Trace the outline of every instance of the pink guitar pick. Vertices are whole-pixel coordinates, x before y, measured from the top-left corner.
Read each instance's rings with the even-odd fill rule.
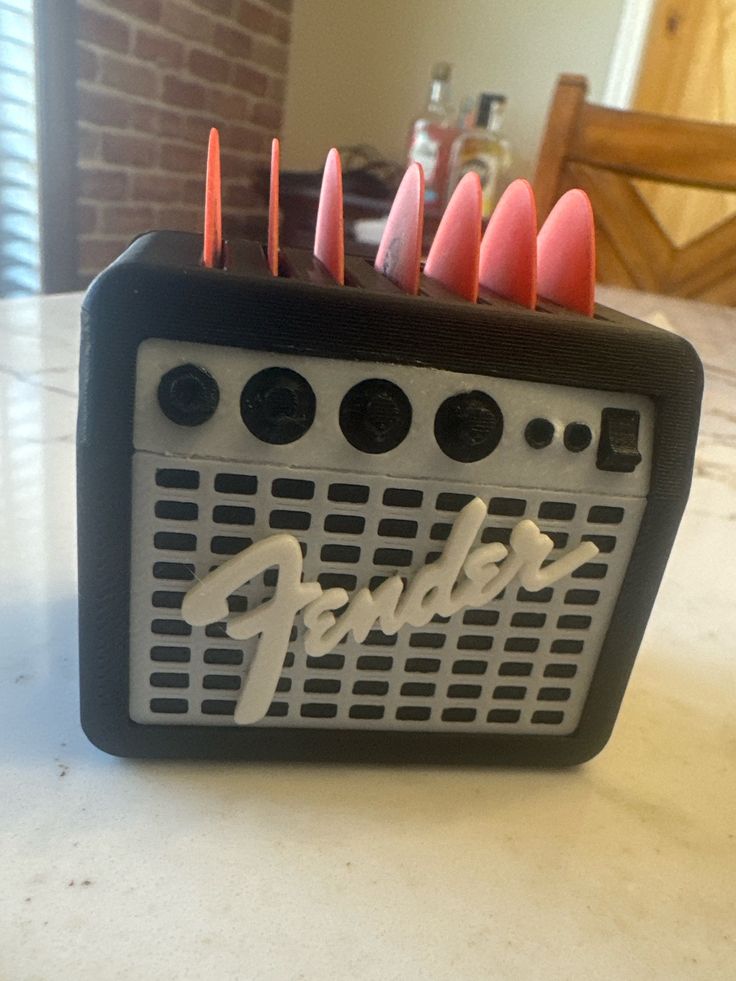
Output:
[[[325,267],[336,282],[344,285],[344,229],[341,161],[337,149],[332,148],[328,154],[323,174],[316,225],[314,255]]]
[[[407,170],[396,193],[375,259],[375,268],[407,293],[417,294],[419,289],[421,252],[423,231],[424,177],[422,166],[413,162]]]
[[[538,261],[538,294],[570,310],[593,316],[595,303],[595,239],[593,211],[587,194],[580,189],[574,189],[565,193],[554,206],[539,233],[537,245]]]
[[[479,176],[471,171],[463,177],[456,187],[441,219],[424,268],[425,275],[439,282],[450,291],[472,302],[477,302],[482,202],[482,192]]]
[[[526,180],[518,179],[511,183],[499,200],[491,216],[480,246],[479,279],[481,285],[499,296],[532,309],[536,306],[537,276],[537,223],[535,197],[531,186]]]

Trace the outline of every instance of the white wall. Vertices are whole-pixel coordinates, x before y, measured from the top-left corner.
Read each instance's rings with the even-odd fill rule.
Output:
[[[431,65],[439,59],[454,63],[453,91],[456,103],[464,95],[484,91],[503,91],[509,98],[507,132],[515,150],[514,175],[531,176],[555,79],[561,71],[584,73],[591,83],[591,99],[602,100],[624,0],[368,0],[294,0],[291,48],[282,153],[285,169],[319,168],[330,145],[371,143],[387,156],[403,161],[407,125],[424,104]]]

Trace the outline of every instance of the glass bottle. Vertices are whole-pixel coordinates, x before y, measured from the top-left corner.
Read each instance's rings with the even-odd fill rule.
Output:
[[[484,220],[488,219],[502,190],[502,180],[510,165],[511,155],[509,142],[503,137],[502,132],[506,102],[506,96],[494,93],[482,93],[478,100],[473,127],[459,134],[451,147],[448,195],[467,172],[475,171],[480,177],[483,194],[482,216]]]
[[[450,81],[452,66],[445,62],[439,62],[433,66],[428,101],[423,112],[412,124],[409,137],[408,162],[419,162],[424,169],[425,185],[425,203],[428,213],[439,212],[444,205],[449,173],[449,161],[452,144],[458,133],[455,111],[450,101]]]
[[[457,127],[459,132],[465,131],[473,127],[476,113],[477,98],[472,96],[465,96],[461,102],[457,117]]]

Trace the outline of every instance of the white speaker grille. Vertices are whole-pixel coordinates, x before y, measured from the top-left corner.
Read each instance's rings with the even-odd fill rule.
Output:
[[[488,502],[489,512],[478,542],[507,541],[510,530],[523,517],[532,518],[555,543],[554,558],[592,538],[601,554],[557,585],[531,594],[514,583],[486,608],[465,610],[419,630],[406,626],[394,637],[373,630],[362,645],[349,638],[323,658],[308,658],[303,649],[301,620],[297,620],[275,698],[261,726],[565,734],[575,730],[643,514],[646,498],[533,490],[426,479],[406,479],[311,468],[229,463],[137,451],[134,455],[130,681],[130,718],[140,723],[230,726],[239,692],[247,685],[249,661],[257,641],[231,641],[222,623],[192,628],[181,619],[180,604],[191,583],[249,544],[278,531],[289,531],[303,544],[305,578],[351,590],[371,585],[396,572],[408,576],[439,555],[459,509],[476,495]],[[275,583],[272,569],[230,597],[231,610],[237,613],[270,597]]]

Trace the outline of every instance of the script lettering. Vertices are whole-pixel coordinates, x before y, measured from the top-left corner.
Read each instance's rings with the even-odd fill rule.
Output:
[[[234,639],[260,638],[251,663],[246,687],[238,702],[234,718],[237,724],[255,723],[266,714],[276,688],[296,616],[301,610],[305,627],[304,647],[308,656],[325,656],[351,632],[360,644],[376,623],[385,634],[395,634],[405,625],[424,626],[436,615],[447,617],[468,606],[482,606],[500,594],[514,578],[525,588],[535,592],[565,577],[599,553],[594,543],[584,542],[563,557],[542,567],[554,544],[530,519],[521,520],[512,530],[508,549],[498,542],[470,549],[488,513],[484,502],[476,497],[461,510],[439,560],[418,570],[406,587],[397,573],[372,590],[363,587],[351,597],[343,588],[324,589],[316,582],[302,581],[303,561],[298,541],[290,534],[276,534],[243,550],[195,585],[184,598],[181,611],[185,621],[196,627],[227,619],[227,634]],[[273,566],[279,571],[274,596],[247,613],[228,618],[227,596]],[[334,612],[346,607],[338,617]]]
[[[278,534],[254,544],[229,560],[202,580],[187,593],[182,604],[182,616],[189,624],[202,626],[228,618],[227,597],[254,577],[275,566],[278,571],[278,581],[273,597],[252,611],[230,618],[227,627],[227,634],[234,639],[246,639],[260,634],[260,639],[252,660],[248,677],[248,698],[238,700],[234,720],[241,725],[261,719],[270,705],[283,664],[294,619],[299,610],[321,597],[322,589],[317,582],[302,582],[303,560],[298,541],[289,534]]]

